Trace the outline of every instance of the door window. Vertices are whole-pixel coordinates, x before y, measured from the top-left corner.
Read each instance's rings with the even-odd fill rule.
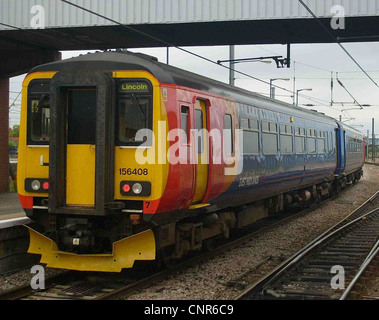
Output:
[[[68,136],[67,138],[68,144],[96,144],[96,89],[77,90],[73,89],[68,91]]]

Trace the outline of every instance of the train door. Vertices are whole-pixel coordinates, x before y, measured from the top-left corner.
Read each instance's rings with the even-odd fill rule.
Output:
[[[209,131],[207,127],[207,113],[205,101],[196,100],[195,107],[195,127],[198,133],[196,139],[197,150],[195,152],[197,158],[197,162],[195,190],[195,194],[193,199],[193,203],[198,203],[202,201],[206,192],[208,183],[209,158],[208,141],[208,135],[205,133]]]
[[[346,133],[344,129],[339,124],[339,128],[336,129],[337,147],[337,169],[335,173],[336,174],[340,174],[344,172],[346,167]]]
[[[95,172],[96,150],[96,88],[87,88],[83,89],[67,89],[66,132],[66,205],[70,206],[91,207],[95,207]]]

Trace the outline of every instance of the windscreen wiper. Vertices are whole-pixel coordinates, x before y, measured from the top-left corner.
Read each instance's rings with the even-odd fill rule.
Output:
[[[38,108],[42,108],[42,105],[45,100],[47,96],[46,94],[43,94],[40,99],[38,103]],[[32,112],[33,115],[32,120],[34,121],[36,117],[38,112]]]
[[[142,119],[142,121],[146,121],[146,115],[144,110],[143,109],[143,108],[134,94],[131,94],[131,96],[134,102],[140,109],[143,116]]]

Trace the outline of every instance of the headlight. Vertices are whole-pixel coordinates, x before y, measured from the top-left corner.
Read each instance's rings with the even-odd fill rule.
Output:
[[[38,180],[34,180],[33,182],[32,180],[31,186],[34,191],[36,191],[40,190],[41,185],[39,181]]]
[[[135,183],[132,188],[132,190],[135,194],[139,194],[142,192],[142,188],[143,189],[141,184],[139,183]]]

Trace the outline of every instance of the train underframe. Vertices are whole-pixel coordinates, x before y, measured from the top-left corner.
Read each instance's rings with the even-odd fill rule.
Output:
[[[267,199],[235,207],[179,218],[161,225],[154,224],[137,217],[118,213],[108,215],[104,217],[92,216],[77,217],[70,215],[50,215],[44,210],[34,209],[31,217],[37,224],[30,229],[31,241],[29,252],[43,255],[41,261],[51,267],[95,271],[106,271],[117,272],[124,268],[131,268],[136,260],[154,260],[159,263],[171,263],[194,251],[211,248],[214,241],[221,238],[227,239],[233,229],[242,228],[268,216],[277,214],[295,205],[307,206],[316,203],[333,195],[337,195],[349,185],[354,184],[364,175],[361,169],[349,174],[336,177],[332,180],[274,196]],[[80,261],[81,257],[91,257],[91,263]],[[130,257],[121,257],[128,254]],[[59,258],[57,252],[61,254]]]

